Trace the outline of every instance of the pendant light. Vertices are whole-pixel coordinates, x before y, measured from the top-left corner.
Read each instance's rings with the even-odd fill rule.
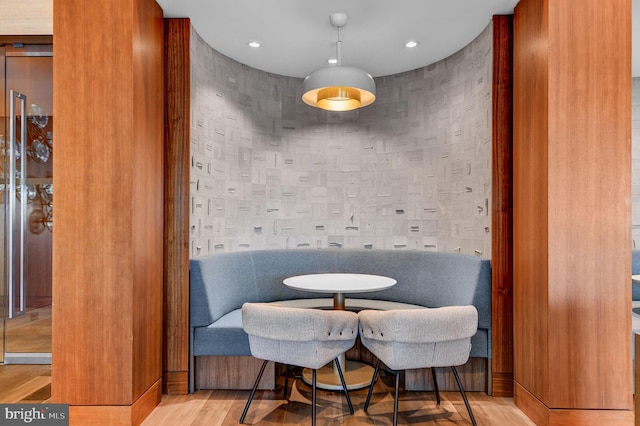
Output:
[[[341,33],[349,17],[344,13],[335,13],[330,16],[330,22],[338,31],[338,39],[336,43],[337,57],[337,65],[318,69],[304,79],[302,87],[303,91],[302,100],[308,105],[331,111],[348,111],[369,105],[375,101],[376,87],[375,82],[370,74],[361,69],[353,67],[341,66]]]

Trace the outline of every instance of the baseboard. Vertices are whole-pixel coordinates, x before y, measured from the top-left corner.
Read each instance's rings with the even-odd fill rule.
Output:
[[[499,373],[493,372],[492,377],[492,396],[497,397],[514,397],[513,373]]]
[[[160,402],[161,398],[161,380],[158,380],[139,398],[132,405],[116,406],[69,406],[69,425],[72,426],[139,426]]]
[[[163,371],[162,390],[162,394],[179,395],[184,395],[189,393],[189,371]]]
[[[612,425],[621,426],[630,426],[634,425],[634,414],[633,410],[612,410],[590,409],[556,409],[548,407],[534,395],[529,392],[522,386],[518,382],[514,382],[514,399],[516,406],[534,422],[539,426],[564,426],[569,425],[592,426]]]

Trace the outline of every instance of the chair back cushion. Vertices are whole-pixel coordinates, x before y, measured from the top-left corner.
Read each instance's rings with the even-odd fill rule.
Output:
[[[478,316],[476,307],[470,306],[453,306],[428,309],[394,310],[382,311],[364,310],[359,313],[360,331],[362,344],[390,368],[396,370],[419,368],[463,365],[468,360],[471,349],[471,337],[477,332]]]
[[[292,308],[267,303],[245,303],[242,307],[243,330],[248,334],[251,353],[255,357],[281,363],[316,369],[323,366],[353,346],[358,332],[358,317],[355,312],[345,311]]]

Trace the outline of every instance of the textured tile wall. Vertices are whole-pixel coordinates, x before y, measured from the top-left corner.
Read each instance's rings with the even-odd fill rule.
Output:
[[[274,75],[242,65],[213,50],[192,30],[191,57],[191,157],[191,257],[200,257],[219,252],[266,249],[315,248],[329,247],[422,250],[465,253],[489,259],[490,255],[492,29],[490,24],[472,43],[447,59],[417,70],[376,79],[378,100],[369,107],[347,113],[330,113],[307,106],[300,100],[302,79]]]

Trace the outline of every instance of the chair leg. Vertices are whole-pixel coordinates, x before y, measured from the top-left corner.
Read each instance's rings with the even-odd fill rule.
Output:
[[[337,357],[334,361],[338,371],[342,386],[344,390],[350,413],[354,415],[354,411],[353,407],[348,390],[347,386],[345,382],[344,375],[338,359]]]
[[[268,362],[269,361],[265,360],[262,365],[256,380],[252,389],[249,397],[241,417],[239,423],[243,423],[247,413],[250,405],[254,397],[255,393],[260,381],[265,369]]]
[[[316,371],[314,368],[312,371],[312,426],[316,426],[316,375]]]
[[[381,361],[378,359],[375,365],[374,371],[371,383],[369,387],[368,395],[367,396],[364,407],[364,408],[365,413],[368,409],[372,395],[373,391],[374,385],[376,381]]]
[[[398,409],[399,391],[400,371],[395,371],[396,376],[395,385],[394,404],[393,425],[397,426],[398,414]]]
[[[288,380],[289,376],[290,366],[288,363],[286,366],[285,375],[284,388],[283,395],[283,399],[287,400],[288,402]]]
[[[473,426],[477,426],[477,424],[472,412],[472,410],[467,398],[461,382],[456,368],[452,365],[451,368],[458,386],[462,396],[469,415]]]
[[[431,369],[433,382],[434,386],[435,395],[436,397],[437,405],[438,407],[441,403],[441,400],[439,392],[435,370],[435,369],[433,366]]]

